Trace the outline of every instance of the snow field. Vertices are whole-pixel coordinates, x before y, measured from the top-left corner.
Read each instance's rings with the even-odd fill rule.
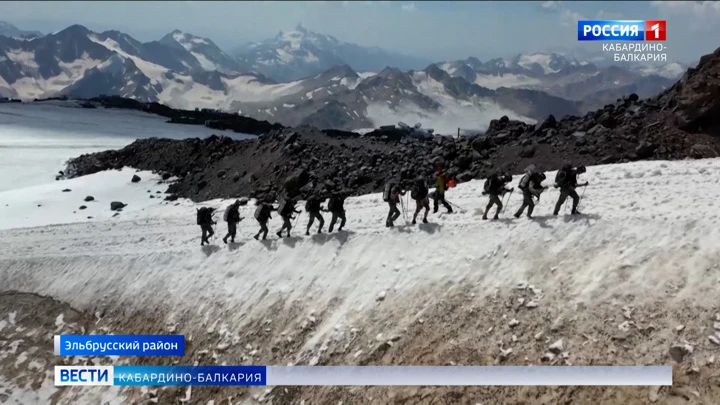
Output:
[[[141,112],[106,109],[82,109],[70,106],[75,104],[71,102],[45,102],[32,104],[0,104],[0,171],[7,174],[0,177],[0,192],[8,190],[54,183],[59,170],[64,169],[66,160],[83,154],[111,149],[119,149],[138,139],[153,137],[180,139],[195,137],[203,138],[213,134],[229,136],[235,139],[255,138],[253,136],[227,131],[220,131],[201,126],[167,124],[165,118]],[[0,219],[0,228],[4,222]]]
[[[185,201],[173,205],[147,198],[154,177],[137,184],[128,183],[132,171],[109,172],[61,182],[51,185],[2,193],[3,200],[11,202],[1,228],[81,221],[63,226],[9,229],[3,232],[0,261],[7,288],[49,294],[81,309],[103,296],[134,307],[167,306],[179,311],[205,307],[212,301],[237,306],[239,313],[262,309],[261,301],[275,295],[291,301],[311,298],[320,307],[341,296],[344,304],[336,312],[338,318],[371,304],[382,289],[401,296],[417,286],[453,281],[478,284],[478,293],[487,294],[499,287],[536,278],[550,288],[562,278],[564,295],[569,299],[588,300],[608,298],[617,289],[628,289],[639,297],[661,293],[663,279],[686,276],[685,292],[700,302],[711,298],[697,291],[718,289],[717,280],[708,283],[709,270],[718,258],[717,240],[720,234],[716,204],[720,177],[720,160],[683,162],[651,162],[593,167],[586,177],[591,182],[580,208],[587,216],[550,216],[558,192],[550,188],[535,211],[535,221],[510,218],[521,202],[521,196],[514,192],[500,221],[482,221],[480,217],[487,200],[480,195],[481,180],[463,184],[448,192],[447,199],[468,211],[451,214],[430,215],[431,225],[409,226],[385,229],[386,206],[377,193],[347,200],[347,232],[304,237],[308,214],[302,213],[293,238],[278,240],[273,233],[280,227],[279,217],[271,220],[270,241],[258,242],[250,238],[259,229],[253,218],[254,205],[242,207],[237,246],[228,249],[220,239],[227,229],[221,219],[226,202],[212,201],[205,204],[218,207],[215,246],[201,248],[193,203]],[[70,213],[78,207],[86,194],[94,194],[98,201],[91,220],[76,218]],[[109,199],[129,203],[119,218],[109,219]],[[39,214],[22,216],[23,207]],[[49,207],[36,207],[35,201],[47,201]],[[74,189],[71,193],[59,192],[64,187]],[[565,271],[547,274],[554,267]],[[326,227],[331,215],[325,213]]]
[[[495,308],[496,297],[509,291],[532,290],[532,301],[555,316],[594,318],[609,305],[631,298],[632,306],[653,308],[674,327],[672,309],[691,305],[695,314],[716,311],[720,287],[720,225],[717,203],[720,192],[720,159],[673,162],[647,162],[591,167],[581,180],[590,182],[581,205],[584,216],[551,216],[558,193],[552,187],[543,195],[532,220],[511,218],[522,200],[516,191],[499,221],[480,220],[487,199],[481,195],[482,180],[461,184],[447,193],[447,199],[462,209],[453,214],[430,214],[430,225],[404,226],[402,216],[394,230],[383,227],[388,208],[378,193],[347,199],[347,232],[316,235],[304,237],[308,214],[302,213],[293,237],[280,240],[273,234],[282,224],[275,214],[271,222],[268,242],[250,239],[259,228],[252,218],[255,206],[242,206],[237,245],[222,245],[226,225],[219,220],[214,246],[199,247],[200,231],[195,222],[195,207],[206,205],[218,208],[217,220],[231,201],[185,202],[166,203],[144,197],[156,179],[144,172],[140,183],[129,183],[133,170],[100,173],[51,185],[17,190],[0,194],[16,211],[0,215],[0,279],[4,280],[3,289],[44,294],[105,319],[116,318],[114,333],[126,333],[149,317],[154,331],[179,332],[191,337],[195,345],[210,350],[217,364],[253,364],[256,353],[268,344],[299,339],[288,356],[293,364],[322,364],[338,345],[350,345],[359,332],[378,343],[399,333],[411,354],[416,325],[427,322],[426,332],[447,330],[442,351],[492,332],[494,327],[455,331],[450,325],[460,319],[431,321],[433,312],[460,298],[470,319],[474,308]],[[96,218],[73,220],[71,213],[80,197],[94,193],[103,199]],[[512,324],[522,342],[537,331],[521,332],[525,324],[532,325],[531,313],[496,314],[498,324]],[[43,225],[39,217],[23,218],[18,205],[34,211],[33,198],[52,198],[52,209],[43,220],[59,225]],[[583,351],[577,341],[629,327],[630,323],[612,324],[606,330],[586,329],[586,337],[567,335],[573,354]],[[75,403],[87,403],[121,394],[99,389],[76,393]],[[256,343],[237,337],[264,328],[275,332]],[[129,204],[118,217],[111,218],[107,200],[117,199]],[[217,342],[228,342],[237,358],[218,355]],[[362,346],[355,344],[349,358],[366,358]],[[657,361],[656,350],[634,360],[641,363]],[[702,330],[703,341],[693,341],[700,352],[712,330]],[[11,399],[35,394],[15,387]],[[661,331],[656,339],[677,340]],[[0,322],[8,323],[7,314],[0,314]],[[312,325],[312,333],[296,335],[307,329]],[[441,359],[421,361],[437,365]],[[529,348],[515,345],[517,353]],[[3,221],[13,216],[12,227]],[[409,363],[420,358],[402,357]],[[193,399],[203,393],[193,389]],[[66,186],[72,193],[59,192]],[[236,403],[257,403],[250,399]]]

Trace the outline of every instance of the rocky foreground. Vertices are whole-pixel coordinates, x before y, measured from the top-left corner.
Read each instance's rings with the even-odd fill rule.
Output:
[[[565,163],[589,165],[657,159],[706,158],[720,156],[720,48],[712,54],[704,56],[695,69],[690,69],[678,83],[657,97],[641,100],[634,93],[583,117],[567,116],[559,120],[551,116],[534,126],[505,117],[491,121],[487,133],[482,136],[456,138],[441,136],[426,140],[404,136],[403,131],[382,129],[363,135],[343,131],[321,130],[311,127],[285,128],[267,123],[257,127],[256,134],[266,129],[257,140],[236,141],[226,137],[181,140],[153,139],[139,140],[120,150],[84,155],[70,161],[66,176],[74,177],[127,166],[160,172],[167,178],[176,177],[177,181],[169,187],[170,199],[185,197],[196,201],[245,195],[256,197],[286,189],[303,195],[309,192],[345,189],[355,195],[379,191],[389,179],[410,179],[424,175],[430,182],[436,166],[443,166],[460,182],[483,177],[496,170],[518,174],[531,162],[553,171]]]

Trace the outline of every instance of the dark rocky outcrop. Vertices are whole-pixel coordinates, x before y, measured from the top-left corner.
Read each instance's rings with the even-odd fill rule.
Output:
[[[166,117],[169,123],[196,125],[202,125],[219,130],[231,130],[235,132],[254,135],[266,133],[272,130],[283,129],[282,125],[277,123],[272,124],[267,121],[260,121],[244,116],[207,109],[185,110],[175,109],[156,102],[149,103],[115,96],[104,96],[89,99],[83,103],[90,106],[99,106],[107,108],[116,108],[138,110]]]

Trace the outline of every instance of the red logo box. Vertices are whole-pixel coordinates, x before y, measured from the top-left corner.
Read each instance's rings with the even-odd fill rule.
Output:
[[[645,41],[666,41],[666,20],[645,20]]]

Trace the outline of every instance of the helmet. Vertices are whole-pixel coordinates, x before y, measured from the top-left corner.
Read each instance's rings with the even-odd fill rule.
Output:
[[[577,172],[580,173],[585,173],[586,171],[586,167],[582,165],[577,167]]]
[[[233,205],[240,205],[240,200],[236,200]]]

